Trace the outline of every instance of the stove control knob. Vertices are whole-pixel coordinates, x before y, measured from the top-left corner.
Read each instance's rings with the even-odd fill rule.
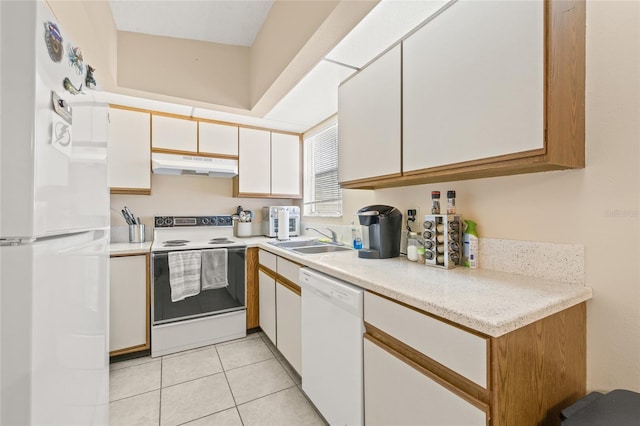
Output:
[[[224,223],[227,225],[231,225],[232,223],[232,218],[229,216],[228,216],[224,218]]]
[[[209,223],[213,226],[215,226],[217,224],[216,217],[214,216],[207,218],[209,219]]]
[[[164,219],[161,217],[157,217],[155,220],[155,226],[158,227],[162,227],[164,224]]]
[[[204,225],[208,225],[210,223],[210,219],[207,217],[205,217],[201,219],[201,224]]]
[[[169,217],[166,217],[164,221],[165,226],[167,226],[169,227],[173,225],[173,218]]]

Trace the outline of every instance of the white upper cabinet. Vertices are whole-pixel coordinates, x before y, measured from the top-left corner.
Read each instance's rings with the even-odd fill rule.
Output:
[[[271,133],[271,194],[299,196],[301,184],[301,145],[299,136],[279,133]]]
[[[197,121],[154,114],[152,117],[152,147],[155,149],[162,149],[197,153],[198,137]]]
[[[112,193],[149,193],[151,188],[151,178],[150,157],[151,153],[150,138],[150,114],[147,112],[109,107],[108,159],[108,181]]]
[[[239,133],[239,151],[238,156],[239,170],[234,189],[234,196],[270,198],[301,198],[301,145],[299,136],[241,127]]]
[[[429,22],[403,42],[403,171],[408,172],[544,148],[544,32],[544,1],[539,1],[460,1]]]
[[[239,135],[239,160],[238,183],[238,189],[240,193],[257,194],[269,194],[271,187],[271,167],[270,154],[271,146],[270,142],[272,134],[268,131],[245,128],[240,128]]]
[[[397,45],[344,83],[339,88],[338,114],[339,166],[339,181],[344,182],[390,175],[399,175],[401,171],[401,46]]]
[[[199,123],[199,153],[214,154],[225,156],[230,156],[234,157],[238,155],[238,126],[226,125],[201,121]]]

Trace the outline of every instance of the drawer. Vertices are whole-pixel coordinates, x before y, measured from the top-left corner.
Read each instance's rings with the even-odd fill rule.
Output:
[[[299,265],[281,257],[277,257],[277,273],[281,276],[285,277],[290,281],[298,285],[299,285],[299,271],[301,267]]]
[[[426,315],[365,291],[364,304],[364,317],[366,322],[388,334],[450,369],[483,387],[487,388],[487,368],[488,339],[468,332]]]
[[[277,256],[271,253],[261,249],[259,251],[259,264],[275,272],[277,271]]]

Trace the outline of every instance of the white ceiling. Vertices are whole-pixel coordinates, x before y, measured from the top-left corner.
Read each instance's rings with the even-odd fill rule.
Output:
[[[251,46],[264,22],[274,1],[272,0],[129,0],[109,0],[117,30],[148,34],[242,46]]]

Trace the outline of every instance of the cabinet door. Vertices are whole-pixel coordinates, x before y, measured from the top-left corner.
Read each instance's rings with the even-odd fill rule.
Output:
[[[155,148],[196,153],[197,151],[197,121],[185,119],[163,116],[154,114],[152,117],[152,147]]]
[[[343,182],[387,175],[398,175],[401,171],[401,68],[400,46],[399,44],[339,87],[338,125],[339,155],[339,181]]]
[[[364,343],[364,375],[365,417],[367,425],[425,425],[444,426],[475,425],[487,425],[487,417],[485,412],[454,393],[424,374],[365,338]]]
[[[269,131],[258,130],[254,129],[240,128],[239,137],[239,192],[250,194],[270,194],[271,186],[271,178],[270,145],[271,135]]]
[[[147,255],[133,256],[111,257],[110,262],[110,352],[127,353],[126,349],[142,350],[149,348],[148,333],[148,318],[149,314],[148,305]]]
[[[108,181],[112,192],[128,192],[149,193],[151,188],[151,171],[150,162],[151,158],[150,135],[150,113],[110,107],[109,112],[108,157]]]
[[[544,148],[544,1],[504,2],[478,2],[468,1],[454,4],[403,42],[403,169],[406,172]]]
[[[200,153],[216,154],[226,156],[238,156],[238,127],[234,126],[205,122],[200,121],[199,124],[199,144],[198,148]]]
[[[278,282],[276,286],[277,313],[276,318],[278,338],[277,347],[282,354],[296,371],[301,375],[301,296]]]
[[[258,271],[259,289],[259,309],[260,327],[270,340],[275,344],[277,344],[276,335],[276,300],[275,279],[266,274],[262,271]]]
[[[277,133],[271,133],[271,193],[275,195],[290,195],[294,197],[300,197],[301,175],[300,164],[301,166],[301,153],[299,136]]]

